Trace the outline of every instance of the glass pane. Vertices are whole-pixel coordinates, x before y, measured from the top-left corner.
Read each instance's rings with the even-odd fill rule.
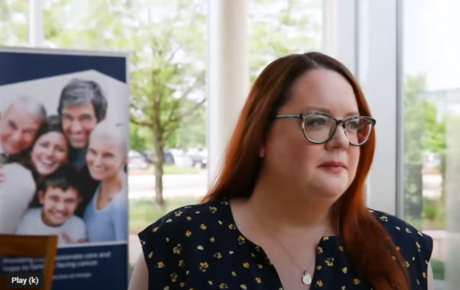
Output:
[[[291,53],[302,53],[312,51],[320,51],[322,43],[322,21],[323,17],[322,10],[323,1],[319,0],[296,0],[292,1],[276,0],[250,0],[250,20],[249,24],[250,40],[250,48],[249,55],[251,83],[261,71],[268,63],[281,56]]]
[[[0,3],[0,45],[6,45],[17,46],[26,45],[28,41],[28,1],[24,0],[2,0]]]
[[[454,259],[448,241],[448,232],[460,230],[452,221],[458,220],[459,204],[458,178],[460,160],[458,150],[460,133],[459,129],[460,80],[459,76],[460,62],[458,55],[460,48],[460,37],[456,36],[456,30],[460,24],[455,11],[459,10],[458,1],[443,1],[442,6],[427,0],[405,0],[403,6],[403,25],[404,29],[403,44],[404,49],[403,56],[404,77],[403,118],[404,141],[403,152],[404,181],[403,185],[404,203],[404,217],[407,221],[420,228],[434,239],[434,246],[431,262],[437,289],[457,289],[460,282],[452,283],[455,288],[447,288],[446,281],[453,282],[453,278],[458,279],[459,258]],[[451,263],[456,260],[456,265]]]

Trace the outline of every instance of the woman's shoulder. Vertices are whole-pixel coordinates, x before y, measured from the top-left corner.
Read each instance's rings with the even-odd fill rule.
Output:
[[[6,174],[15,174],[32,175],[31,171],[21,163],[16,162],[14,163],[7,163],[3,165],[4,169]]]
[[[431,257],[433,246],[433,239],[428,235],[424,233],[406,221],[394,215],[384,212],[372,209],[369,209],[370,213],[374,215],[377,220],[379,221],[402,254],[415,256],[414,255],[422,256],[425,261],[429,261]]]

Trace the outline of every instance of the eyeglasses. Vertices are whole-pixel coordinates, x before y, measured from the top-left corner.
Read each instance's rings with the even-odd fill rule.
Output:
[[[342,120],[336,119],[328,114],[316,112],[307,112],[309,113],[298,114],[276,115],[274,119],[293,118],[301,119],[301,124],[304,137],[313,144],[322,144],[327,142],[333,138],[337,128],[341,123],[345,133],[348,138],[351,145],[360,146],[366,143],[376,123],[376,120],[367,116],[356,116]]]

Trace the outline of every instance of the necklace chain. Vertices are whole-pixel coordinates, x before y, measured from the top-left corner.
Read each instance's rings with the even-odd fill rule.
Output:
[[[271,237],[276,243],[280,245],[283,250],[288,256],[292,263],[293,264],[298,268],[298,270],[302,272],[301,280],[303,284],[308,285],[312,283],[313,276],[308,270],[311,266],[315,260],[316,256],[316,249],[311,261],[306,269],[302,269],[292,256],[291,254],[286,248],[283,243],[282,243],[277,239],[275,237]],[[260,221],[256,218],[259,224],[259,226],[261,226],[265,228]],[[324,236],[326,235],[329,229],[329,225],[325,232]]]
[[[310,262],[306,268],[304,269],[302,269],[297,262],[292,256],[291,254],[282,243],[278,240],[274,238],[273,238],[283,249],[283,250],[288,256],[291,261],[298,269],[298,270],[302,272],[302,283],[307,284],[305,285],[310,285],[312,281],[312,275],[308,270],[314,262],[315,261],[316,251],[312,258]]]

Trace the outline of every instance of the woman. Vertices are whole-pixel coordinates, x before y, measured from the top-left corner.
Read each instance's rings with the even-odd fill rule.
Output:
[[[53,115],[48,117],[46,121],[40,128],[38,132],[34,143],[31,149],[10,157],[9,163],[5,164],[2,169],[3,176],[0,188],[0,213],[2,217],[0,220],[0,233],[14,233],[18,223],[27,210],[29,206],[40,206],[37,194],[37,185],[42,181],[44,177],[48,176],[67,163],[68,159],[69,146],[66,138],[62,131],[62,127],[58,116]]]
[[[89,242],[125,241],[127,237],[127,176],[124,170],[126,162],[128,147],[125,134],[125,128],[119,124],[111,123],[108,121],[102,121],[92,131],[90,137],[86,160],[89,171],[93,179],[100,181],[100,185],[85,210],[84,217]]]
[[[420,290],[432,289],[428,263],[432,249],[432,240],[401,220],[388,214],[367,209],[364,200],[364,184],[372,161],[375,145],[373,130],[375,123],[361,90],[351,73],[338,61],[319,53],[289,55],[274,61],[259,76],[250,93],[229,144],[220,177],[201,204],[180,208],[164,216],[139,234],[143,250],[132,276],[130,290],[149,289],[329,289]]]

